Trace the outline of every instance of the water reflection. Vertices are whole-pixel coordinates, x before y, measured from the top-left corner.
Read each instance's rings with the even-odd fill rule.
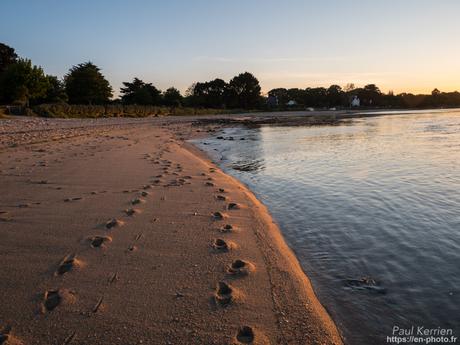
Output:
[[[460,336],[460,212],[460,113],[450,112],[404,116],[393,115],[348,121],[342,126],[298,127],[265,127],[257,129],[238,128],[225,131],[227,136],[234,136],[234,141],[211,139],[205,149],[221,154],[221,164],[224,169],[247,184],[268,207],[280,225],[285,237],[313,282],[318,295],[339,326],[349,344],[383,344],[395,324],[402,326],[421,325],[427,327],[452,327],[455,335]]]
[[[220,161],[225,162],[232,170],[248,172],[256,172],[265,168],[265,154],[263,148],[263,141],[261,137],[261,129],[257,128],[243,133],[238,129],[231,128],[225,130],[216,137],[216,140],[206,140],[207,144],[211,147],[213,151],[212,155]],[[235,142],[240,142],[242,147],[251,148],[238,151],[233,150],[230,148],[237,145],[231,145]]]

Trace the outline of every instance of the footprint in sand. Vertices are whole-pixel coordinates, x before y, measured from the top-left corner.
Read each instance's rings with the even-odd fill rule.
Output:
[[[109,219],[105,224],[106,229],[111,229],[115,227],[119,227],[125,224],[124,223],[124,222],[115,218],[111,218],[113,219]]]
[[[0,332],[0,344],[6,344],[9,338],[10,338],[10,334],[11,328],[8,326]]]
[[[67,303],[73,303],[75,300],[75,292],[65,289],[57,289],[55,290],[49,290],[45,292],[42,304],[42,311],[43,313],[47,311],[52,311],[64,302]]]
[[[241,208],[239,204],[235,203],[229,203],[227,207],[229,211],[230,210],[237,210]]]
[[[150,193],[146,191],[142,191],[141,194],[142,197],[147,197],[149,194]]]
[[[217,304],[224,307],[228,305],[233,301],[234,297],[234,290],[231,286],[226,283],[222,281],[218,283],[214,296],[215,300]]]
[[[214,212],[212,216],[213,219],[216,220],[222,220],[227,217],[226,216],[225,214],[218,211],[219,212]]]
[[[214,240],[212,245],[214,249],[220,252],[226,252],[235,247],[235,246],[233,243],[233,242],[226,241],[222,239],[219,238]]]
[[[247,326],[243,326],[239,328],[236,338],[239,342],[245,344],[249,344],[253,343],[255,339],[255,335],[253,330],[251,327]]]
[[[126,250],[127,253],[133,252],[137,250],[137,246],[133,245],[130,245]]]
[[[225,189],[221,188],[220,188],[217,190],[221,193],[225,193],[226,192]]]
[[[75,268],[81,267],[81,261],[77,259],[75,254],[69,254],[62,260],[56,272],[54,273],[57,275],[62,275],[70,271]]]
[[[222,195],[216,195],[216,199],[220,201],[226,201],[227,199],[227,197]]]
[[[227,224],[223,226],[220,230],[220,232],[226,233],[231,232],[235,231],[234,230],[234,228],[231,224]]]
[[[0,222],[7,222],[12,220],[12,217],[10,213],[6,211],[0,211]]]
[[[131,202],[132,205],[136,205],[141,203],[145,203],[145,200],[141,198],[134,198]]]
[[[124,211],[127,216],[133,216],[140,213],[140,210],[133,208],[129,208]]]
[[[0,345],[23,345],[23,343],[18,339],[14,336],[12,334],[12,330],[11,326],[6,326],[5,328],[0,331]]]
[[[111,242],[112,240],[110,237],[106,236],[93,236],[88,239],[90,243],[90,245],[94,248],[101,248],[105,247],[105,244]]]
[[[230,265],[227,271],[229,275],[238,276],[245,276],[249,274],[250,272],[254,271],[255,268],[253,264],[244,260],[236,259]]]
[[[62,298],[59,293],[59,290],[51,290],[45,292],[44,300],[43,304],[45,308],[47,311],[51,311],[55,309],[61,302]]]

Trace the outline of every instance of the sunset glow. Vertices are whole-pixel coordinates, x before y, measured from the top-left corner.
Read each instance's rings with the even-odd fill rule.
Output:
[[[384,91],[427,93],[436,87],[444,92],[460,89],[460,48],[455,39],[460,33],[460,25],[457,18],[460,8],[459,1],[420,1],[412,0],[395,2],[353,1],[353,6],[343,1],[291,1],[287,3],[276,1],[184,1],[157,2],[138,0],[127,3],[122,1],[91,1],[65,2],[46,0],[40,2],[4,0],[0,6],[1,12],[7,14],[0,23],[1,40],[15,46],[19,54],[30,58],[50,73],[61,76],[73,65],[82,61],[91,60],[101,67],[116,91],[122,82],[136,76],[153,83],[163,89],[173,85],[183,91],[194,82],[219,77],[226,80],[243,71],[249,71],[259,78],[264,93],[275,87],[301,87],[354,83],[359,86],[374,82]]]

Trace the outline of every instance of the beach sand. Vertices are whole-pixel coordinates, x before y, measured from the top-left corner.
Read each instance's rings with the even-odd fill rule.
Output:
[[[1,268],[0,293],[0,343],[15,344],[342,344],[339,333],[327,313],[316,298],[309,281],[266,209],[246,187],[224,173],[186,139],[215,130],[217,125],[192,126],[190,120],[149,119],[55,120],[31,119],[1,120],[0,125],[1,138],[0,155],[0,258]]]

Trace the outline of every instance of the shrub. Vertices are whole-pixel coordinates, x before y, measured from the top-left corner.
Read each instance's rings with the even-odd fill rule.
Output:
[[[181,107],[150,106],[113,104],[107,105],[71,105],[64,103],[58,103],[54,104],[43,104],[32,107],[34,113],[41,117],[60,118],[90,118],[113,117],[146,117],[150,116],[189,115],[201,115],[222,114],[228,112],[222,109],[193,108]]]

